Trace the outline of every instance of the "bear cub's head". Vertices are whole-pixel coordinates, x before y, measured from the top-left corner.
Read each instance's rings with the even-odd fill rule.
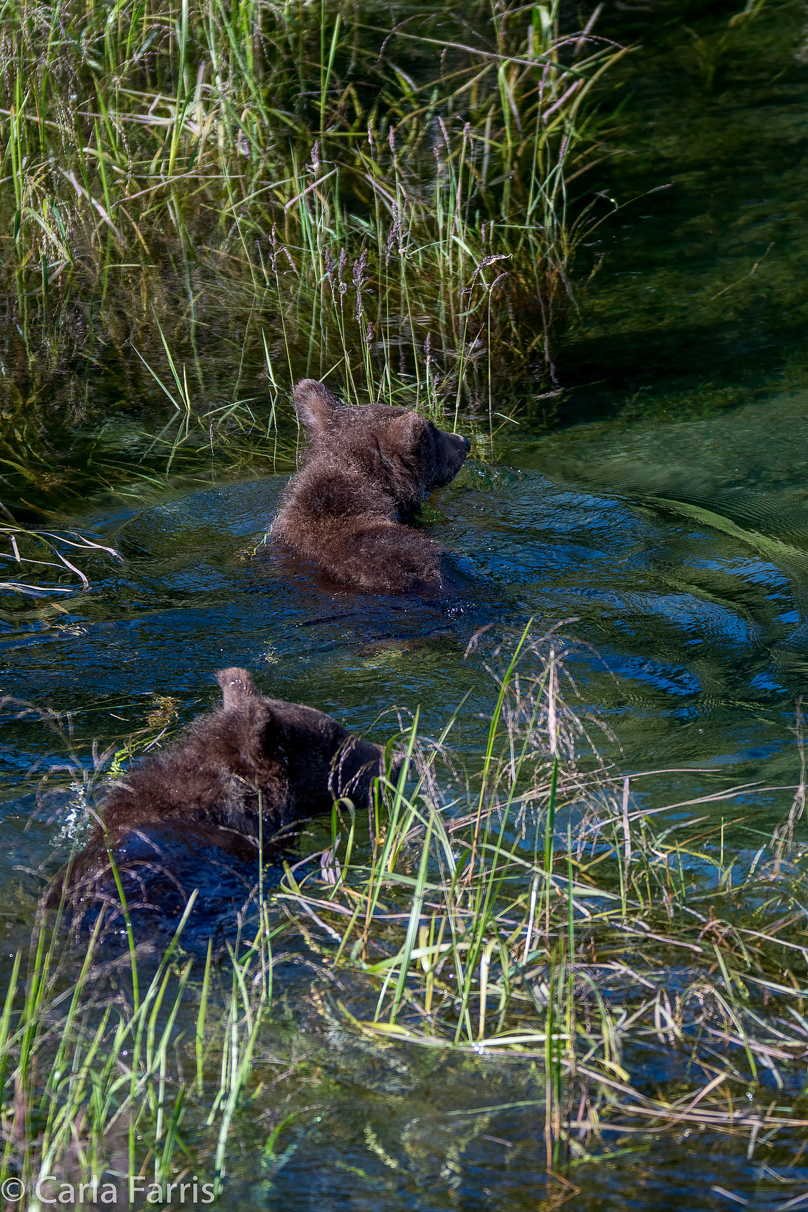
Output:
[[[470,441],[461,435],[440,430],[428,419],[410,409],[381,405],[345,406],[321,382],[305,378],[296,385],[293,397],[294,407],[310,441],[309,464],[327,462],[335,472],[349,468],[367,478],[393,498],[399,518],[403,522],[415,512],[426,494],[433,489],[447,485],[458,473],[470,450]]]

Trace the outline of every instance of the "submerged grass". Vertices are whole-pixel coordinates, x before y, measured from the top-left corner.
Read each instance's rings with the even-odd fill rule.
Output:
[[[48,498],[167,469],[180,472],[208,451],[227,460],[293,460],[296,436],[288,406],[289,384],[301,373],[332,377],[352,400],[378,397],[451,418],[473,411],[480,451],[489,450],[504,419],[493,391],[523,375],[531,392],[553,391],[552,339],[572,301],[571,273],[577,247],[598,218],[580,177],[606,153],[590,90],[624,50],[597,35],[594,17],[578,31],[561,30],[557,5],[374,6],[329,0],[304,5],[245,0],[128,0],[102,6],[3,0],[0,68],[0,232],[7,317],[0,360],[9,395],[0,438],[7,497],[38,509]],[[168,397],[169,421],[150,447],[137,415]]]
[[[9,514],[9,521],[0,524],[0,542],[7,544],[7,550],[0,553],[3,571],[15,579],[0,581],[0,592],[11,592],[28,597],[48,597],[55,594],[73,594],[78,590],[87,590],[90,584],[88,576],[74,561],[102,552],[119,559],[115,550],[76,532],[57,533],[53,531],[27,528],[15,523]],[[35,565],[34,580],[29,577],[25,565]],[[57,570],[42,574],[42,568]]]

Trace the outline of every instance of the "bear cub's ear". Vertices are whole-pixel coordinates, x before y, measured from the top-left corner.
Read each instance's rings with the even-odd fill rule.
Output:
[[[392,422],[391,428],[404,448],[413,450],[418,447],[428,427],[428,421],[415,410],[406,410],[399,413]]]
[[[250,673],[246,670],[236,666],[216,672],[216,679],[223,691],[223,709],[227,711],[246,706],[249,702],[260,697],[254,685]]]
[[[237,666],[217,672],[216,678],[222,688],[224,712],[235,711],[253,706],[252,710],[241,716],[236,732],[232,734],[239,749],[240,760],[250,767],[258,766],[267,756],[275,755],[279,749],[280,734],[275,715],[269,704],[257,690],[248,671]]]
[[[327,427],[332,420],[336,411],[345,407],[321,382],[310,379],[304,379],[297,384],[293,393],[293,405],[300,420],[311,438],[319,436]]]

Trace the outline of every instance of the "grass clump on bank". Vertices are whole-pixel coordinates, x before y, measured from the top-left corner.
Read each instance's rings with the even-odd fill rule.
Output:
[[[603,153],[590,97],[592,86],[622,52],[592,28],[562,32],[556,6],[420,5],[407,11],[324,0],[317,5],[140,0],[101,6],[5,2],[0,52],[0,224],[8,321],[3,333],[2,370],[9,396],[0,437],[7,499],[24,498],[28,507],[162,468],[191,470],[206,449],[231,466],[253,459],[256,445],[266,463],[295,455],[287,392],[296,376],[330,374],[352,400],[373,395],[456,418],[460,408],[480,413],[479,436],[490,444],[500,423],[492,389],[518,375],[552,388],[552,338],[570,304],[573,258],[593,216],[584,173]],[[164,409],[171,400],[168,424],[156,438],[141,421],[144,401]]]

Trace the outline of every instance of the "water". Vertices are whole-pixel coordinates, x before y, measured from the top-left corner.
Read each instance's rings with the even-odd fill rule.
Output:
[[[718,54],[729,14],[663,6],[602,17],[622,37],[645,36],[650,47],[625,66],[629,156],[603,184],[621,201],[673,182],[628,207],[599,231],[606,260],[560,353],[562,426],[546,431],[525,425],[496,471],[471,463],[433,505],[428,529],[472,569],[479,591],[449,605],[354,598],[305,579],[295,584],[259,547],[286,480],[279,476],[73,510],[69,522],[121,551],[121,563],[101,554],[93,560],[91,592],[63,601],[58,612],[30,608],[4,617],[4,688],[22,701],[71,713],[69,737],[17,704],[5,704],[0,910],[10,951],[27,937],[42,879],[58,865],[53,853],[72,817],[64,796],[32,822],[34,775],[122,738],[161,712],[185,721],[216,699],[212,671],[234,663],[250,667],[264,692],[329,710],[351,728],[381,740],[395,725],[389,709],[421,713],[422,730],[434,735],[467,693],[455,744],[466,755],[478,754],[495,691],[478,655],[463,656],[472,633],[491,622],[502,630],[574,617],[568,629],[593,646],[573,663],[584,709],[596,709],[620,741],[603,749],[626,772],[676,768],[635,786],[644,803],[659,804],[755,779],[767,787],[795,783],[799,764],[789,728],[808,673],[808,509],[804,453],[808,445],[808,368],[803,343],[806,171],[804,160],[808,91],[799,6],[777,11]],[[714,1186],[738,1193],[756,1208],[772,1208],[804,1190],[808,1176],[780,1143],[746,1161],[741,1144],[680,1126],[659,1137],[624,1133],[566,1172],[576,1191],[547,1178],[543,1139],[543,1072],[539,1062],[434,1055],[357,1040],[299,964],[281,966],[277,976],[296,1008],[283,1040],[309,1055],[309,1085],[282,1140],[292,1150],[283,1165],[254,1160],[279,1112],[270,1097],[236,1134],[244,1156],[233,1155],[232,1196],[242,1208],[549,1208],[569,1193],[569,1208],[708,1209],[733,1206]],[[791,800],[788,792],[749,792],[730,811],[758,830],[771,830]],[[695,25],[706,51],[667,23],[676,14]],[[706,92],[706,52],[715,60],[713,92]]]

